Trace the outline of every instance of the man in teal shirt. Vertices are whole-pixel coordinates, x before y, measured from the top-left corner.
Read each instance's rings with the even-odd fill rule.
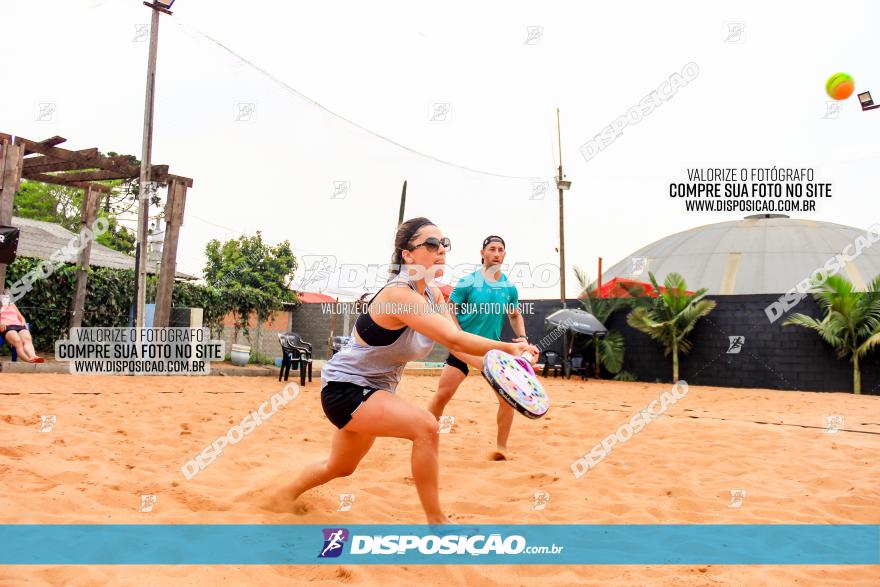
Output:
[[[499,270],[506,256],[505,241],[499,236],[491,235],[484,240],[481,251],[482,267],[459,281],[450,296],[450,301],[456,305],[456,318],[463,331],[500,341],[505,315],[509,321],[516,336],[513,340],[527,342],[524,320],[518,309],[518,292],[515,285]],[[427,408],[439,419],[445,407],[467,375],[468,367],[464,361],[450,354],[442,371],[437,391]],[[497,415],[497,449],[501,455],[493,458],[503,458],[514,415],[514,409],[496,394],[499,404]]]

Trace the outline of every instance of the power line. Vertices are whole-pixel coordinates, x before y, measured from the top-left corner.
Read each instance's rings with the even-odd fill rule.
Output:
[[[247,236],[248,233],[241,231],[241,230],[218,224],[188,212],[187,217],[196,219],[206,224],[229,231],[241,236]],[[336,256],[325,252],[318,252],[311,250],[305,249],[296,245],[294,248],[294,254],[299,252],[319,256],[332,256],[338,259],[340,258]]]
[[[477,174],[506,179],[533,181],[539,178],[539,176],[516,176],[480,170],[441,159],[435,156],[416,150],[368,128],[346,117],[331,110],[322,104],[304,94],[298,90],[228,47],[221,42],[195,28],[179,21],[175,23],[180,27],[185,27],[215,44],[275,83],[293,94],[317,107],[331,115],[377,138],[415,155],[441,164]]]

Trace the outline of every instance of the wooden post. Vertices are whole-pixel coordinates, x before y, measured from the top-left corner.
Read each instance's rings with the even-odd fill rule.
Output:
[[[148,183],[151,179],[150,162],[151,158],[154,104],[155,78],[159,22],[159,11],[153,6],[150,34],[143,134],[142,141],[142,155],[139,179],[139,190],[137,236],[137,261],[135,287],[135,326],[140,328],[144,326],[146,293],[146,268],[149,203]],[[164,326],[167,326],[168,317],[166,313]]]
[[[170,182],[168,189],[168,199],[165,209],[165,231],[162,260],[160,268],[156,299],[153,327],[167,327],[169,322],[172,300],[172,290],[176,273],[176,256],[178,245],[179,230],[183,222],[187,187],[184,182],[175,179]]]
[[[331,320],[330,335],[328,339],[327,354],[327,359],[332,358],[332,345],[333,339],[335,335],[336,323],[336,318],[338,303],[338,296],[336,302],[332,307],[331,316]]]
[[[14,197],[19,187],[25,150],[23,146],[13,144],[4,137],[0,142],[0,225],[11,225]],[[6,264],[0,264],[0,291],[5,290]]]
[[[85,242],[79,257],[76,276],[76,287],[70,322],[70,328],[77,328],[82,326],[84,307],[87,289],[87,283],[91,248],[94,236]],[[82,215],[83,228],[93,232],[101,193],[91,187],[85,187],[84,191]]]
[[[262,326],[262,322],[259,317],[259,316],[255,311],[256,319],[256,338],[254,342],[254,353],[261,353],[261,344]]]

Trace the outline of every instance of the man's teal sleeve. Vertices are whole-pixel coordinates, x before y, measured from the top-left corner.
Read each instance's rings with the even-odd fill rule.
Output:
[[[450,301],[455,304],[462,304],[467,302],[472,285],[463,285],[461,286],[456,286],[450,295]]]

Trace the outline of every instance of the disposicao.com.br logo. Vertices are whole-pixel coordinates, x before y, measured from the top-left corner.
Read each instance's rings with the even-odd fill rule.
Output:
[[[521,535],[513,534],[505,537],[498,533],[469,535],[463,534],[429,534],[421,536],[416,534],[352,535],[344,528],[324,528],[323,533],[323,546],[318,558],[338,557],[343,552],[345,543],[351,538],[348,553],[352,555],[469,555],[473,556],[488,555],[560,554],[564,547],[553,544],[549,546],[528,546],[525,538]]]
[[[332,558],[339,557],[342,553],[344,545],[349,537],[349,531],[344,528],[326,528],[322,530],[324,537],[324,541],[322,549],[317,558]]]

